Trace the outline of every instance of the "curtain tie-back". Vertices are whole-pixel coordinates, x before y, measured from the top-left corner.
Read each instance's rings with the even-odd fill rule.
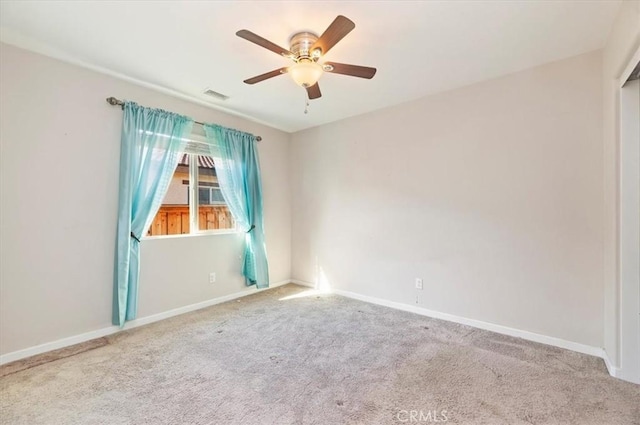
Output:
[[[252,224],[250,228],[246,233],[250,233],[251,231],[255,229],[255,224]]]
[[[135,235],[132,231],[130,234],[130,236],[134,239],[139,243],[140,243],[140,239],[137,237]]]

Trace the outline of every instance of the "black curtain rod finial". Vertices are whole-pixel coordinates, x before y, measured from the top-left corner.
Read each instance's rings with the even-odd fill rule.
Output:
[[[108,97],[106,100],[108,103],[114,106],[119,105],[124,105],[124,102],[114,97]]]

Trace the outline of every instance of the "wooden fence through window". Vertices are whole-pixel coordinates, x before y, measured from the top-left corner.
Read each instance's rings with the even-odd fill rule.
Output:
[[[186,205],[163,205],[159,210],[148,232],[148,236],[186,234],[190,233],[189,207]],[[230,229],[234,227],[234,223],[233,218],[227,206],[224,205],[220,206],[199,206],[199,230],[203,231],[207,230]]]

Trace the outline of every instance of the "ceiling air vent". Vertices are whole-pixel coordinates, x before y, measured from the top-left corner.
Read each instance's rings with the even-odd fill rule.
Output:
[[[208,88],[206,90],[205,88],[204,94],[223,101],[228,99],[230,97],[225,95]]]

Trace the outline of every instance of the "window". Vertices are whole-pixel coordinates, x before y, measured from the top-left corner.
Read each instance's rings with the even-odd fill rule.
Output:
[[[214,158],[206,154],[201,143],[196,141],[188,144],[186,153],[182,154],[162,204],[151,225],[146,236],[153,236],[187,234],[192,234],[222,230],[235,229],[235,223],[222,195],[217,178]]]
[[[221,205],[225,204],[222,194],[219,187],[207,187],[200,184],[199,187],[199,195],[200,205]]]

